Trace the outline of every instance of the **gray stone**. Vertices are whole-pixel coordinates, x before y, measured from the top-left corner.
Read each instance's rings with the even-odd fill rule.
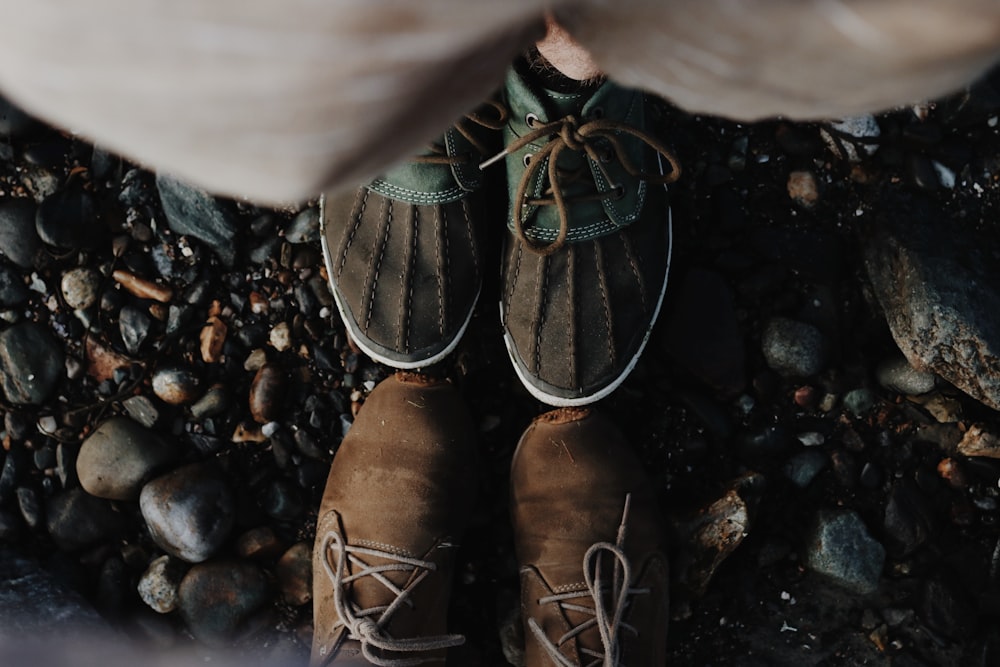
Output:
[[[806,488],[827,465],[829,460],[826,453],[817,449],[808,449],[799,453],[787,462],[784,468],[784,473],[788,479],[800,488]]]
[[[69,307],[73,309],[87,309],[96,302],[101,281],[101,277],[98,272],[88,267],[77,267],[66,272],[61,279],[61,291],[64,299]]]
[[[228,389],[222,385],[213,385],[198,401],[191,405],[190,409],[193,417],[199,419],[221,415],[227,411],[232,403]]]
[[[168,553],[188,562],[197,563],[206,560],[218,551],[228,536],[234,524],[235,508],[233,497],[227,486],[209,467],[197,464],[187,466],[149,482],[142,490],[140,496],[140,509],[155,542]]]
[[[123,406],[131,418],[146,428],[152,428],[156,425],[160,418],[160,412],[149,398],[141,395],[130,397],[123,402]]]
[[[0,333],[0,383],[8,399],[13,403],[39,405],[43,403],[50,397],[59,381],[65,372],[64,353],[62,348],[47,329],[35,323],[26,322],[14,325]]]
[[[131,305],[127,305],[121,309],[119,316],[119,329],[127,351],[133,355],[137,354],[148,336],[151,328],[151,317],[144,311]]]
[[[806,563],[809,568],[828,577],[841,586],[858,594],[865,595],[873,593],[878,589],[878,583],[885,560],[885,548],[872,538],[860,517],[852,511],[820,511],[807,542]]]
[[[185,573],[185,568],[179,563],[164,555],[154,560],[145,571],[138,582],[137,589],[140,597],[147,606],[161,614],[169,613],[177,608],[179,601],[179,588]]]
[[[0,253],[15,264],[23,268],[32,268],[35,256],[41,245],[35,229],[36,205],[28,199],[12,199],[0,202]]]
[[[876,372],[876,376],[880,385],[887,389],[906,395],[917,395],[924,394],[933,390],[936,383],[936,377],[934,373],[917,370],[900,354],[886,359],[879,363]]]
[[[112,500],[133,500],[138,497],[144,483],[166,466],[176,460],[178,455],[175,446],[128,417],[116,417],[102,423],[81,445],[76,464],[77,473],[82,487],[91,495]]]
[[[72,187],[57,192],[45,198],[36,210],[35,226],[38,236],[47,244],[60,248],[94,248],[107,230],[97,223],[95,205],[92,195],[78,187]]]
[[[827,345],[823,335],[817,328],[810,324],[776,316],[767,323],[762,338],[762,350],[768,366],[785,377],[806,377],[815,375],[822,371],[827,361]]]
[[[33,530],[39,527],[43,523],[44,515],[37,493],[32,487],[21,487],[17,489],[16,494],[19,509],[24,520],[28,527]]]
[[[54,496],[48,500],[46,508],[46,523],[49,534],[60,548],[67,551],[74,551],[113,537],[121,529],[121,517],[107,501],[88,494],[81,488],[74,488]]]
[[[949,216],[938,215],[928,200],[907,196],[884,201],[882,208],[887,212],[869,222],[870,231],[863,241],[863,251],[868,274],[895,341],[912,366],[920,370],[935,373],[993,409],[1000,409],[1000,280],[996,275],[993,248],[984,247],[983,236],[956,227]]]
[[[164,175],[160,174],[156,179],[161,201],[170,229],[178,234],[191,236],[205,243],[215,251],[226,266],[233,266],[235,259],[235,245],[234,241],[237,230],[233,214],[214,197],[201,190]]]
[[[301,243],[312,243],[319,242],[320,238],[320,228],[319,209],[315,207],[311,207],[303,210],[291,221],[285,230],[285,237],[288,242],[296,244]]]
[[[180,612],[192,634],[201,641],[211,646],[224,646],[233,640],[241,631],[251,616],[268,601],[268,585],[263,573],[254,565],[246,563],[224,562],[213,562],[193,566],[182,581],[179,590],[179,606]]]
[[[194,369],[187,367],[171,367],[159,368],[152,376],[152,388],[156,396],[165,402],[172,405],[182,405],[194,402],[202,395],[202,382],[200,377]]]
[[[875,403],[876,398],[874,394],[871,390],[864,388],[850,390],[844,395],[843,402],[844,407],[856,417],[860,418],[864,416],[871,410]]]

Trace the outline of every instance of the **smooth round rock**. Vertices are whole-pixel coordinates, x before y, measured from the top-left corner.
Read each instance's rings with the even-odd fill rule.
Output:
[[[179,590],[179,610],[192,634],[201,641],[211,646],[224,646],[234,639],[251,616],[268,601],[268,586],[264,574],[253,564],[238,562],[213,562],[193,566],[182,581]]]
[[[872,538],[860,517],[852,511],[823,511],[818,514],[815,525],[807,541],[806,562],[809,568],[827,576],[840,585],[858,594],[865,595],[876,591],[886,555],[884,547]]]
[[[320,241],[320,230],[319,209],[315,207],[310,207],[300,212],[289,224],[285,230],[285,237],[288,242],[294,244],[316,242]]]
[[[35,256],[41,245],[35,227],[36,205],[31,201],[26,199],[0,200],[0,253],[16,265],[22,268],[32,268]]]
[[[276,565],[275,572],[280,584],[283,598],[289,605],[298,606],[306,604],[312,599],[312,545],[304,542],[298,542],[285,552]]]
[[[13,403],[22,404],[41,405],[50,397],[65,372],[64,351],[46,327],[30,322],[25,322],[12,326],[0,333],[0,383],[8,399]]]
[[[157,370],[152,377],[152,387],[155,395],[166,403],[173,405],[184,405],[196,401],[202,394],[202,381],[200,377],[193,369],[181,367],[165,367]]]
[[[933,390],[936,384],[936,374],[915,369],[901,354],[884,360],[877,366],[876,375],[879,384],[887,389],[906,395],[919,395],[927,393]]]
[[[69,188],[55,193],[45,199],[39,206],[36,213],[35,225],[38,236],[47,244],[60,248],[94,248],[106,229],[98,224],[93,196],[79,188]]]
[[[49,498],[46,509],[46,525],[49,533],[59,548],[66,551],[73,551],[93,545],[103,540],[109,539],[119,531],[121,526],[121,517],[107,501],[88,494],[81,488],[75,488]]]
[[[235,508],[233,496],[224,482],[207,466],[196,464],[181,468],[146,484],[140,494],[140,509],[155,542],[168,553],[187,562],[199,563],[214,555],[226,540],[234,524]]]
[[[813,325],[781,317],[771,319],[766,325],[762,338],[762,351],[769,367],[785,377],[806,377],[818,374],[823,370],[827,359],[826,342],[821,332]]]
[[[263,424],[276,420],[280,414],[280,409],[284,396],[285,374],[277,364],[266,363],[256,373],[250,388],[249,399],[249,405],[252,416],[256,422]]]
[[[179,588],[185,573],[184,566],[165,555],[154,560],[142,575],[137,586],[137,590],[144,603],[156,612],[163,614],[169,613],[177,608],[179,601]]]
[[[101,276],[98,272],[88,267],[77,267],[66,272],[63,276],[60,284],[63,297],[69,307],[75,310],[88,308],[97,302],[101,280]]]
[[[112,500],[132,500],[138,497],[144,483],[177,458],[176,446],[127,417],[116,417],[101,424],[81,445],[76,464],[77,473],[82,487],[89,493],[95,496]]]

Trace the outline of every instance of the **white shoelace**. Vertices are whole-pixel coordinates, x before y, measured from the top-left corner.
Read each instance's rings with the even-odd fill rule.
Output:
[[[541,606],[552,603],[558,604],[562,610],[582,613],[592,617],[572,628],[553,643],[533,617],[527,622],[533,635],[556,665],[563,667],[622,667],[620,633],[626,631],[637,637],[639,630],[621,620],[628,608],[631,596],[650,593],[649,588],[632,588],[627,584],[631,579],[631,566],[623,550],[630,499],[630,493],[625,498],[625,505],[615,544],[604,542],[595,543],[586,552],[583,561],[586,590],[557,594],[540,598],[537,603]],[[560,652],[559,648],[567,642],[597,625],[602,642],[603,654],[585,648],[580,652],[592,660],[584,665],[576,665]],[[614,560],[614,566],[610,586],[606,583],[602,555],[606,554]],[[595,607],[572,603],[571,600],[589,599],[593,601]],[[605,602],[605,598],[610,602],[610,608]],[[604,595],[610,590],[610,595]]]
[[[335,608],[339,618],[333,629],[345,626],[348,632],[330,651],[335,651],[346,638],[360,642],[365,659],[381,667],[407,667],[425,663],[429,660],[418,657],[387,658],[374,654],[373,649],[386,652],[415,653],[450,648],[464,643],[463,635],[443,635],[434,637],[394,638],[385,630],[393,614],[404,605],[414,608],[410,593],[431,572],[438,568],[434,562],[401,556],[383,550],[347,545],[338,533],[330,532],[325,537],[322,546],[325,556],[323,560],[324,567],[333,584]],[[363,609],[349,599],[345,592],[345,585],[367,576],[371,577],[391,591],[395,597],[390,604]],[[419,574],[403,589],[396,585],[383,573],[399,571],[415,572],[419,570]],[[376,557],[393,561],[385,564],[372,566],[362,560],[361,556]],[[348,574],[348,564],[355,570],[355,574]],[[330,563],[335,558],[336,565]]]

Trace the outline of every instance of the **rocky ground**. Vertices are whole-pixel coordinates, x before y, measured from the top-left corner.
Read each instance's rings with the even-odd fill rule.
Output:
[[[995,217],[1000,200],[1000,76],[952,97],[834,126],[772,122],[748,125],[691,116],[665,106],[655,122],[675,147],[686,173],[673,189],[675,250],[668,300],[647,355],[625,385],[606,404],[653,474],[674,541],[672,665],[993,665],[1000,656],[1000,487],[1000,283],[994,268],[1000,255]],[[316,511],[329,462],[366,395],[388,372],[353,349],[332,309],[319,249],[317,209],[273,211],[213,198],[164,176],[157,176],[1,105],[0,112],[0,379],[3,419],[0,484],[0,571],[6,572],[6,627],[23,582],[74,592],[114,628],[163,648],[189,644],[303,658],[310,638],[309,561]],[[520,432],[541,407],[520,388],[502,349],[490,283],[481,310],[448,370],[467,396],[481,433],[482,493],[462,555],[454,602],[454,628],[470,637],[453,664],[500,665],[518,660],[517,580],[507,517],[507,466]]]

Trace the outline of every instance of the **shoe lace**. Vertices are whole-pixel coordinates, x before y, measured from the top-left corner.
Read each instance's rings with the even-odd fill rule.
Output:
[[[428,662],[419,657],[385,658],[374,653],[373,649],[393,653],[413,653],[439,650],[464,644],[463,635],[447,635],[412,638],[394,638],[385,630],[394,613],[404,605],[414,608],[410,593],[431,572],[438,568],[433,562],[403,556],[379,549],[348,545],[335,531],[325,536],[322,547],[327,557],[323,559],[324,568],[333,583],[334,605],[339,619],[334,625],[334,631],[343,626],[347,629],[347,636],[342,636],[333,649],[337,649],[345,639],[360,641],[363,656],[370,662],[381,667],[406,667]],[[392,592],[395,597],[390,604],[365,609],[350,600],[345,589],[347,585],[364,577],[372,577]],[[397,586],[384,573],[397,571],[420,572],[404,587]],[[392,562],[370,566],[361,556],[382,558]],[[356,571],[353,575],[348,572],[349,565]],[[335,557],[336,565],[331,564],[331,556]]]
[[[582,121],[572,114],[557,121],[542,124],[509,144],[499,153],[479,165],[482,170],[506,156],[546,136],[551,139],[527,162],[514,198],[517,210],[526,206],[555,205],[559,218],[559,229],[555,240],[549,243],[540,243],[526,237],[521,215],[513,215],[514,235],[530,249],[541,255],[551,254],[564,245],[569,231],[569,205],[576,202],[601,200],[624,196],[624,185],[616,183],[604,164],[617,159],[629,176],[654,184],[668,184],[677,180],[681,172],[678,160],[663,143],[651,135],[626,123],[603,118]],[[558,166],[560,154],[566,150],[585,154],[599,169],[610,186],[609,190],[567,195],[565,191],[570,184],[592,177],[586,163],[578,169],[568,170]],[[643,171],[631,161],[621,141],[621,133],[638,139],[656,153],[661,173],[654,174]],[[529,197],[529,189],[548,159],[548,187],[541,197]],[[663,158],[668,162],[670,170],[663,174]]]
[[[475,126],[497,131],[501,130],[506,123],[509,116],[509,111],[505,105],[495,100],[489,100],[475,110],[463,116],[454,126],[455,130],[471,144],[480,155],[486,155],[489,151],[487,145],[480,141],[476,134]],[[429,145],[430,154],[413,157],[411,161],[424,164],[463,165],[472,163],[475,158],[468,152],[450,155],[445,145],[439,142],[434,142]]]
[[[624,667],[620,661],[622,649],[621,632],[627,632],[636,638],[639,633],[635,627],[624,622],[623,618],[629,607],[631,596],[650,593],[649,588],[634,588],[628,585],[631,578],[631,565],[623,550],[630,499],[630,493],[626,497],[622,518],[615,543],[601,542],[593,544],[587,551],[583,560],[586,590],[544,596],[537,601],[539,605],[557,603],[561,610],[577,612],[592,616],[569,630],[553,643],[533,617],[527,622],[533,635],[556,665],[563,667]],[[564,643],[597,626],[603,649],[603,654],[585,648],[581,648],[581,654],[591,660],[584,665],[575,665],[559,650]],[[610,583],[605,582],[605,574],[602,564],[602,555],[608,555],[613,559],[614,565]],[[572,601],[587,598],[595,605],[591,607]],[[610,609],[605,602],[610,601]]]

